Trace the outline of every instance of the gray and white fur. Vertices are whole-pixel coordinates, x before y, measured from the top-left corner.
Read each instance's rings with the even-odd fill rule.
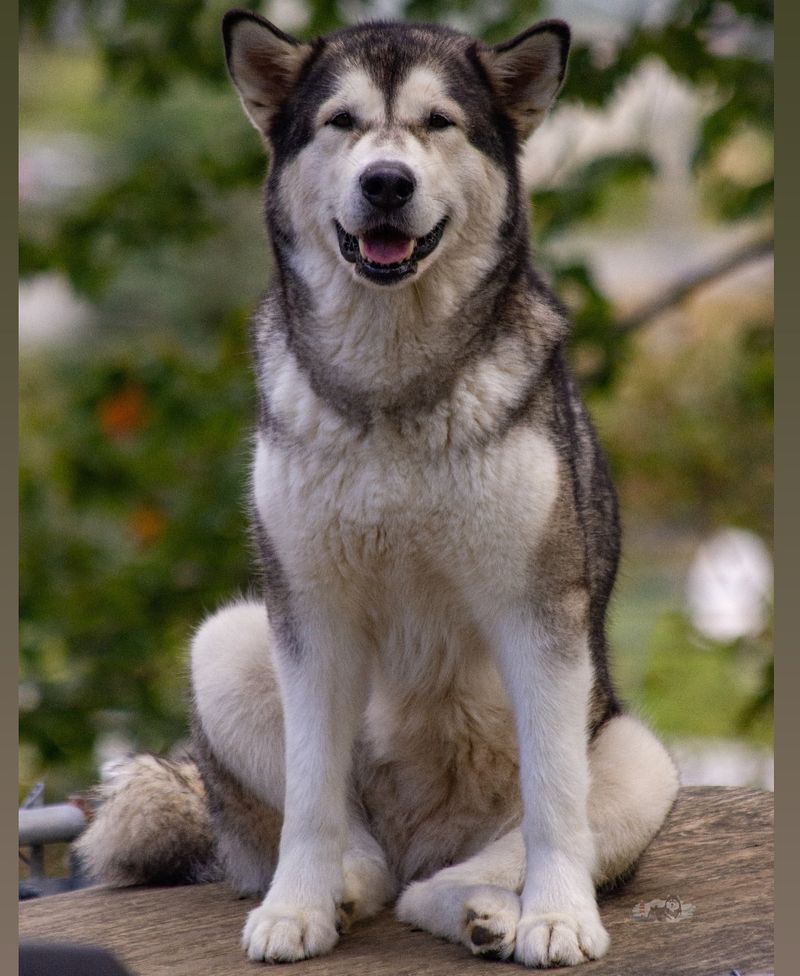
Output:
[[[228,67],[246,112],[271,153],[265,209],[275,263],[274,280],[253,320],[253,341],[260,406],[251,493],[266,603],[240,600],[203,623],[191,648],[194,749],[203,784],[140,756],[103,789],[107,800],[78,846],[95,874],[114,883],[152,881],[154,833],[185,851],[185,880],[222,875],[240,892],[267,894],[246,920],[242,944],[252,960],[292,961],[328,952],[351,921],[372,915],[395,897],[399,919],[482,953],[543,967],[599,958],[610,942],[599,917],[595,889],[625,876],[660,827],[677,793],[677,773],[664,747],[637,719],[623,712],[608,672],[605,617],[620,554],[617,503],[602,451],[565,361],[567,316],[530,263],[527,204],[517,169],[521,147],[545,115],[564,78],[570,31],[561,21],[545,21],[496,48],[444,27],[374,23],[356,26],[304,45],[253,13],[232,10],[223,21]],[[137,794],[169,815],[132,823]]]

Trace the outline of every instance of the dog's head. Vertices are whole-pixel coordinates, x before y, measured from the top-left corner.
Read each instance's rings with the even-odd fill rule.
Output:
[[[521,209],[515,162],[521,144],[545,116],[564,78],[570,31],[562,21],[543,21],[507,43],[491,47],[444,27],[376,23],[356,26],[308,44],[297,42],[254,13],[231,10],[222,22],[228,67],[248,117],[261,134],[272,155],[268,210],[274,240],[297,245],[318,271],[336,262],[359,282],[376,286],[400,285],[420,277],[437,262],[470,260],[473,271],[489,272],[503,228],[513,226]]]

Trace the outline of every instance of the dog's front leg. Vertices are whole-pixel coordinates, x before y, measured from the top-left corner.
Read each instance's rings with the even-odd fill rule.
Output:
[[[363,709],[366,680],[365,648],[363,640],[341,615],[321,604],[295,601],[293,618],[283,628],[276,652],[284,715],[286,750],[286,782],[284,816],[277,869],[263,904],[250,913],[243,934],[243,944],[250,959],[269,962],[294,961],[328,952],[337,941],[337,910],[343,899],[343,855],[348,836],[347,787],[354,734]]]
[[[519,742],[521,789],[524,809],[522,826],[527,862],[514,959],[528,966],[572,965],[604,955],[610,941],[599,917],[592,875],[596,851],[587,812],[589,781],[587,719],[592,675],[588,641],[584,627],[575,622],[574,608],[549,606],[544,611],[511,610],[495,618],[493,641],[513,709]]]

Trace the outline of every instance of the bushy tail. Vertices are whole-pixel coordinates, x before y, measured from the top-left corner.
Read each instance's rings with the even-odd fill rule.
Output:
[[[85,870],[93,880],[114,886],[146,884],[178,884],[214,880],[219,873],[215,863],[213,839],[204,786],[196,765],[190,761],[173,761],[150,755],[138,755],[108,765],[103,772],[103,781],[92,793],[99,806],[91,822],[73,847]]]

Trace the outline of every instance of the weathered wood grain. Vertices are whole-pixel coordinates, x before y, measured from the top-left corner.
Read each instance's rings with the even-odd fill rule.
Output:
[[[618,891],[601,899],[601,914],[613,941],[605,959],[576,968],[586,976],[729,976],[734,970],[742,976],[764,976],[773,969],[773,897],[772,794],[762,791],[728,788],[683,788],[664,829],[644,856],[635,877]],[[20,903],[20,938],[58,940],[107,946],[139,976],[252,976],[259,968],[245,959],[239,947],[239,934],[250,902],[237,899],[222,884],[179,888],[111,890],[99,888]],[[463,949],[401,925],[387,911],[376,919],[356,926],[329,956],[296,964],[289,971],[295,976],[501,976],[523,971],[515,964],[474,959]],[[695,912],[676,921],[635,920],[631,913],[636,905],[674,895]]]

